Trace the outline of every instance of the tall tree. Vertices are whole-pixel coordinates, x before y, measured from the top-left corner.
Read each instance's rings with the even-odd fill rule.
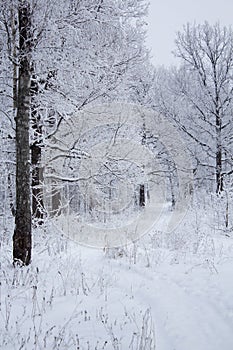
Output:
[[[144,34],[142,17],[146,11],[145,0],[127,1],[115,0],[59,0],[55,2],[51,0],[1,0],[0,27],[3,34],[0,43],[4,45],[4,49],[8,54],[8,61],[6,65],[4,87],[1,79],[0,97],[5,101],[0,115],[6,115],[16,133],[16,213],[14,237],[14,261],[20,260],[24,264],[30,263],[31,255],[31,205],[35,216],[42,217],[38,207],[42,193],[40,188],[41,182],[39,177],[41,149],[46,139],[49,144],[49,137],[59,126],[61,121],[90,103],[106,101],[124,96],[128,87],[126,83],[129,79],[129,73],[143,62],[145,57],[145,51],[143,47]],[[9,71],[13,72],[9,80]],[[12,107],[6,109],[5,104]],[[30,170],[32,174],[32,183],[30,177]],[[30,156],[29,141],[31,150],[31,160]],[[31,203],[31,193],[34,199]]]
[[[200,120],[200,132],[211,133],[211,137],[214,142],[215,161],[216,193],[223,191],[224,162],[232,158],[232,153],[226,142],[225,143],[227,134],[232,128],[231,122],[232,114],[233,82],[232,78],[233,68],[233,33],[231,28],[221,28],[218,23],[212,26],[206,22],[202,25],[192,25],[187,24],[184,28],[183,32],[178,33],[176,44],[177,48],[176,55],[181,58],[184,63],[186,71],[190,74],[192,80],[188,85],[183,84],[182,92],[194,109]]]
[[[34,24],[34,35],[38,39],[34,54],[35,63],[34,68],[35,75],[33,81],[33,106],[32,117],[34,121],[34,138],[31,146],[32,152],[33,178],[33,214],[40,218],[41,214],[38,205],[41,209],[41,192],[39,188],[41,184],[39,165],[43,142],[49,143],[49,130],[47,135],[42,133],[42,129],[46,130],[46,126],[53,126],[52,133],[60,124],[61,120],[75,113],[89,104],[113,99],[115,100],[130,95],[127,90],[132,76],[145,60],[146,51],[143,47],[144,34],[143,29],[144,24],[139,20],[146,12],[146,5],[144,0],[139,0],[133,3],[129,1],[124,2],[108,0],[102,0],[97,3],[91,0],[68,2],[68,6],[64,6],[64,1],[55,3],[51,14],[45,11],[42,16],[43,20],[37,23],[38,16]],[[137,19],[137,24],[133,23]]]
[[[18,18],[19,44],[18,65],[19,63],[18,76],[17,103],[17,109],[15,121],[16,123],[16,205],[15,228],[13,238],[13,258],[15,262],[19,262],[28,265],[31,260],[31,225],[32,221],[31,216],[31,189],[30,184],[31,180],[30,171],[30,151],[29,132],[30,122],[31,100],[31,58],[32,44],[31,21],[31,16],[30,3],[24,0],[20,0],[18,6]]]
[[[175,55],[181,59],[181,64],[179,68],[173,68],[168,71],[160,70],[157,76],[160,87],[157,91],[156,100],[163,112],[170,116],[173,121],[175,121],[182,130],[196,161],[196,165],[198,170],[198,174],[205,178],[209,181],[215,179],[215,189],[217,193],[223,191],[224,178],[232,169],[233,164],[232,149],[232,136],[233,128],[232,121],[233,99],[233,81],[232,77],[233,69],[233,33],[231,28],[222,28],[219,24],[211,25],[206,22],[202,25],[193,25],[188,24],[184,26],[183,31],[178,33],[176,41],[176,48]]]

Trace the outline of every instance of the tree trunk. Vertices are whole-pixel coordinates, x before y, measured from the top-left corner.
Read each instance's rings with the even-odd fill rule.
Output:
[[[139,188],[139,206],[141,207],[145,207],[145,185],[143,184],[141,184]]]
[[[217,145],[216,160],[216,192],[219,193],[223,191],[223,187],[222,170],[222,155],[221,146],[219,145]]]
[[[17,101],[16,126],[16,207],[15,228],[13,238],[13,255],[14,263],[19,263],[27,266],[31,260],[31,195],[30,184],[31,180],[30,173],[30,152],[29,137],[30,115],[31,97],[30,99],[31,76],[31,48],[32,44],[31,37],[31,15],[29,2],[21,0],[19,3],[18,13],[19,23],[19,69]]]
[[[12,34],[12,47],[13,67],[13,114],[15,118],[16,116],[17,104],[17,100],[18,82],[18,67],[16,63],[17,61],[17,23],[17,17],[16,17],[14,12],[12,8],[11,13],[11,24]]]
[[[34,139],[31,145],[31,152],[32,174],[32,213],[34,218],[37,219],[37,223],[42,224],[43,222],[44,207],[43,198],[43,194],[41,188],[41,175],[42,171],[40,161],[41,163],[41,147],[42,131],[42,127],[40,124],[40,116],[38,112],[38,107],[36,104],[36,97],[39,93],[39,89],[35,74],[32,72],[31,90],[32,104],[31,116],[32,122],[32,129],[34,133]]]
[[[221,118],[218,111],[216,113],[217,117],[216,115],[216,192],[219,193],[223,191],[223,186],[222,167],[222,151],[221,132]]]

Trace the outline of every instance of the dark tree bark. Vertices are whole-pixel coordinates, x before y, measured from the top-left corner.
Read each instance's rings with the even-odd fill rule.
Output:
[[[216,192],[219,193],[223,191],[223,185],[222,166],[222,146],[221,135],[222,131],[221,122],[221,117],[219,116],[219,112],[217,112],[216,121],[216,182],[217,186],[216,188]]]
[[[139,190],[139,206],[141,207],[145,207],[145,186],[142,184],[141,183]]]
[[[13,257],[14,263],[19,263],[27,266],[31,260],[31,246],[32,242],[31,233],[31,225],[32,221],[31,212],[31,191],[30,187],[31,183],[30,168],[30,151],[29,138],[30,116],[31,96],[30,98],[31,78],[31,51],[32,47],[31,32],[31,15],[29,2],[21,0],[18,7],[19,31],[19,60],[17,102],[16,125],[16,205],[15,228],[13,238]]]

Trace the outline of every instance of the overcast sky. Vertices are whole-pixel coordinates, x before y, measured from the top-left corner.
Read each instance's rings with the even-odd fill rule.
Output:
[[[218,20],[221,25],[233,25],[233,0],[156,0],[151,0],[151,4],[149,9],[148,24],[148,37],[147,42],[153,56],[152,62],[157,65],[163,65],[168,66],[177,63],[171,52],[174,48],[174,42],[177,30],[182,30],[183,23],[192,22],[201,23],[206,20],[210,23],[214,23]]]

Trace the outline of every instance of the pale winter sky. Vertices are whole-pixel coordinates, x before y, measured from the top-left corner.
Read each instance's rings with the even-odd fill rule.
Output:
[[[225,26],[233,25],[233,0],[159,0],[161,1],[151,0],[151,4],[149,9],[148,24],[148,37],[147,42],[153,56],[152,61],[155,65],[162,65],[167,66],[178,63],[177,60],[173,56],[171,52],[174,48],[174,42],[177,30],[182,30],[182,26],[188,22],[193,23],[202,23],[206,20],[211,24],[218,21],[221,25],[227,25]]]

